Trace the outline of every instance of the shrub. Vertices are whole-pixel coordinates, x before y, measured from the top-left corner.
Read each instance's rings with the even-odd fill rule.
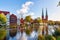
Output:
[[[57,29],[56,29],[53,35],[53,36],[58,37],[56,36],[60,36],[60,31]]]
[[[60,36],[59,37],[58,35],[57,40],[60,40]]]
[[[38,35],[38,40],[45,40],[44,36],[42,35]]]
[[[56,38],[54,36],[50,35],[45,35],[45,40],[56,40]]]

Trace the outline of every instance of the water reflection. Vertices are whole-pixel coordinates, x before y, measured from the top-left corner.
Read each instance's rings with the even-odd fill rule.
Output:
[[[16,37],[17,31],[17,29],[12,29],[14,30],[9,30],[9,35],[13,38],[15,35]]]
[[[7,40],[37,40],[37,37],[38,37],[38,32],[34,30],[33,30],[30,35],[28,35],[25,33],[25,31],[22,32],[17,30],[13,30],[13,31],[12,30],[10,32],[14,32],[13,34],[15,35],[12,37],[12,35],[9,35],[9,30],[7,30],[7,36],[6,37]],[[54,28],[52,28],[53,26],[49,26],[48,33],[49,33],[49,35],[52,35],[52,31],[54,31]],[[11,33],[12,34],[12,33]],[[15,34],[14,33],[15,33]]]
[[[29,35],[27,35],[24,31],[23,33],[19,32],[18,31],[14,37],[11,37],[11,35],[9,35],[9,31],[6,33],[8,33],[7,36],[7,40],[37,40],[37,32],[35,31],[31,31],[33,32]]]
[[[36,31],[33,31],[30,36],[29,35],[27,40],[37,40],[38,34]]]

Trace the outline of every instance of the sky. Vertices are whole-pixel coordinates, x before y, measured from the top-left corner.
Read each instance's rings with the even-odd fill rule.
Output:
[[[51,20],[57,21],[56,20],[60,21],[60,6],[57,7],[58,3],[60,0],[0,0],[0,10],[4,11],[8,11],[12,14],[13,14],[17,15],[18,19],[22,14],[24,18],[25,16],[30,15],[31,15],[33,19],[34,18],[41,17],[42,13],[42,7],[44,11],[44,16],[46,12],[46,7],[47,9],[48,15],[48,19]]]

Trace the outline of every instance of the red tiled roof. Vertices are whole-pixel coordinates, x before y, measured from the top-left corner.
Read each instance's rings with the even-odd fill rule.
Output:
[[[0,11],[0,14],[3,13],[6,15],[11,13],[7,11]]]
[[[16,17],[17,19],[17,16],[13,14],[11,14],[10,17]]]

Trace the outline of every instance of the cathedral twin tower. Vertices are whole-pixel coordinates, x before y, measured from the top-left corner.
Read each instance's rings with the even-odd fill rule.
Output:
[[[42,8],[42,20],[43,22],[47,22],[48,20],[47,8],[46,11],[46,15],[44,17],[44,12]]]
[[[46,11],[46,15],[44,17],[44,12],[42,8],[42,19],[43,25],[42,34],[48,34],[48,17],[47,8]]]

